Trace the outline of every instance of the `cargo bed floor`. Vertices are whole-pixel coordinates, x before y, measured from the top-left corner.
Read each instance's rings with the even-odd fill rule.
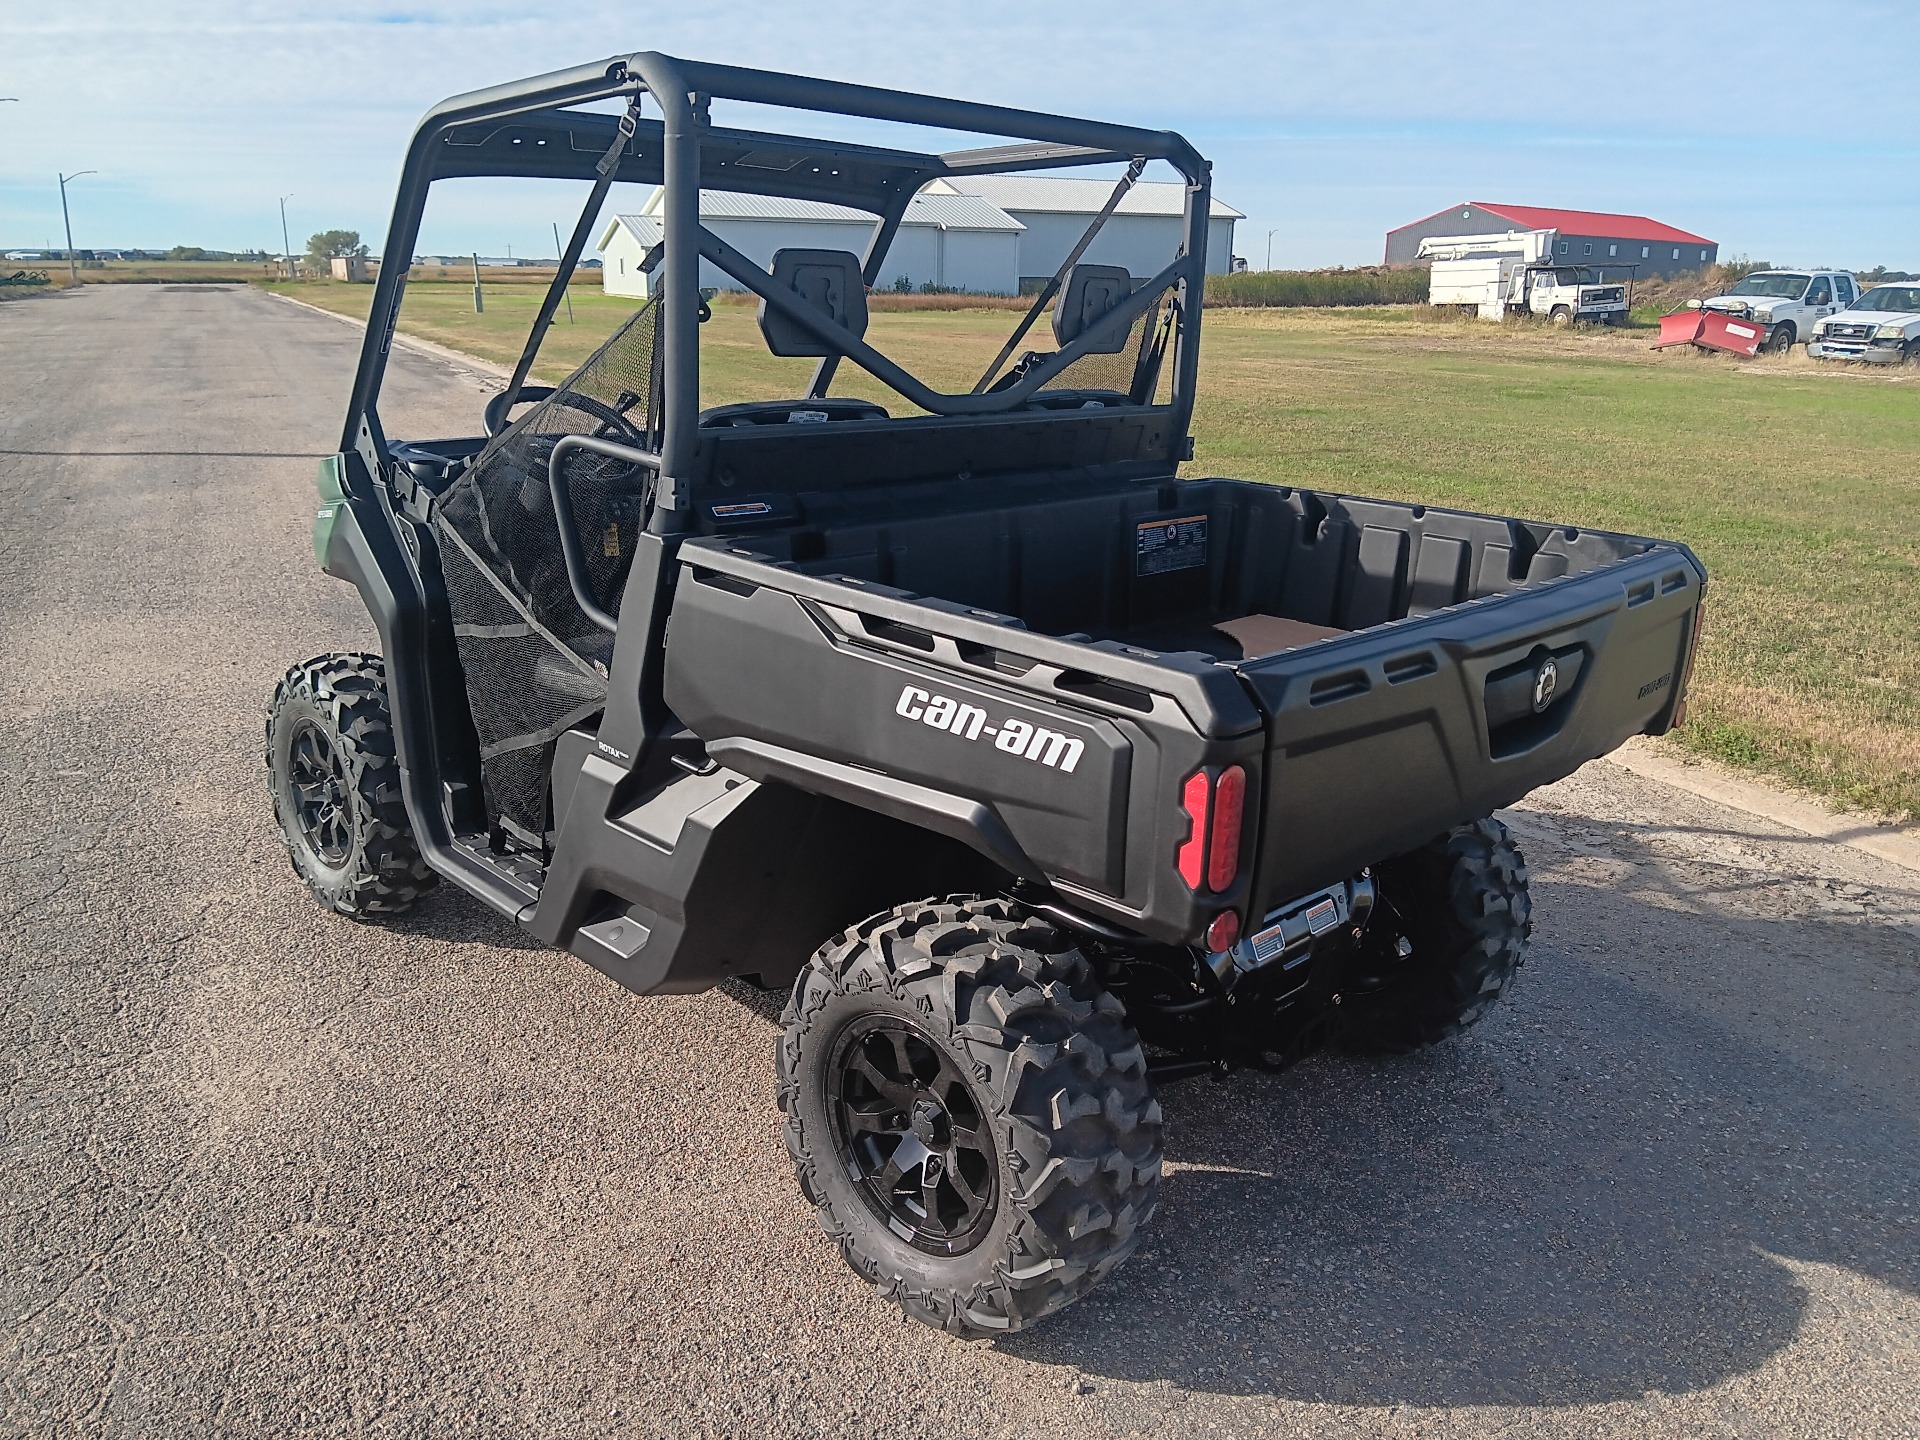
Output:
[[[1345,630],[1259,613],[1219,620],[1188,616],[1130,628],[1113,636],[1133,646],[1165,652],[1198,651],[1224,661],[1244,660],[1277,653],[1349,633]]]

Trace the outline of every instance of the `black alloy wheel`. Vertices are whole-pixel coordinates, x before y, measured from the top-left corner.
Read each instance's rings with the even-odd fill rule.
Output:
[[[302,835],[325,864],[336,869],[344,865],[352,847],[352,827],[348,809],[348,790],[351,783],[336,747],[315,721],[303,718],[295,725],[289,748],[289,778],[294,797],[294,814]]]
[[[267,787],[292,868],[326,909],[363,920],[403,912],[437,882],[414,840],[401,789],[401,776],[381,657],[360,652],[320,655],[291,668],[277,685],[269,706],[264,738]]]
[[[947,1052],[916,1026],[888,1015],[869,1015],[852,1022],[838,1039],[827,1082],[836,1149],[875,1215],[916,1248],[941,1257],[964,1254],[979,1243],[994,1220],[999,1170],[989,1129],[970,1085]]]
[[[1006,899],[954,896],[910,903],[868,918],[822,946],[796,980],[777,1053],[778,1098],[799,1187],[850,1268],[913,1319],[955,1334],[979,1337],[1021,1330],[1081,1298],[1132,1253],[1157,1200],[1162,1122],[1140,1040],[1072,936]]]

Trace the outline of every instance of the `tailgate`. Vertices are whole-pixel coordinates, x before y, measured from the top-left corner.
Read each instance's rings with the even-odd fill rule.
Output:
[[[1611,751],[1634,734],[1667,729],[1705,582],[1700,566],[1681,548],[1663,546],[1596,571],[1550,580],[1368,629],[1339,640],[1243,663],[1239,668],[1268,716],[1268,755],[1256,869],[1254,914],[1421,844],[1453,826],[1485,815]]]

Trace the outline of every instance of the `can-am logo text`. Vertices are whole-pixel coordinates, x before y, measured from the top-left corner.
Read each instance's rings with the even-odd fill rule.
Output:
[[[1007,718],[996,725],[987,724],[987,712],[980,706],[957,701],[911,685],[904,687],[895,706],[897,715],[972,741],[989,736],[998,750],[1034,761],[1069,774],[1073,772],[1084,751],[1084,740],[1032,724],[1020,718]]]

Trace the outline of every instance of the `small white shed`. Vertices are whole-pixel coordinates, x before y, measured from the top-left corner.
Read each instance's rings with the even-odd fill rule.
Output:
[[[879,274],[876,289],[933,287],[986,294],[1014,294],[1018,289],[1020,223],[986,201],[956,194],[921,194],[912,201]],[[878,219],[869,212],[830,203],[702,190],[700,204],[702,225],[763,267],[782,248],[838,249],[864,256]],[[640,213],[615,216],[601,238],[603,291],[643,299],[649,292],[639,264],[661,237],[661,192],[657,189]],[[703,260],[699,284],[707,289],[741,289],[731,278]]]

